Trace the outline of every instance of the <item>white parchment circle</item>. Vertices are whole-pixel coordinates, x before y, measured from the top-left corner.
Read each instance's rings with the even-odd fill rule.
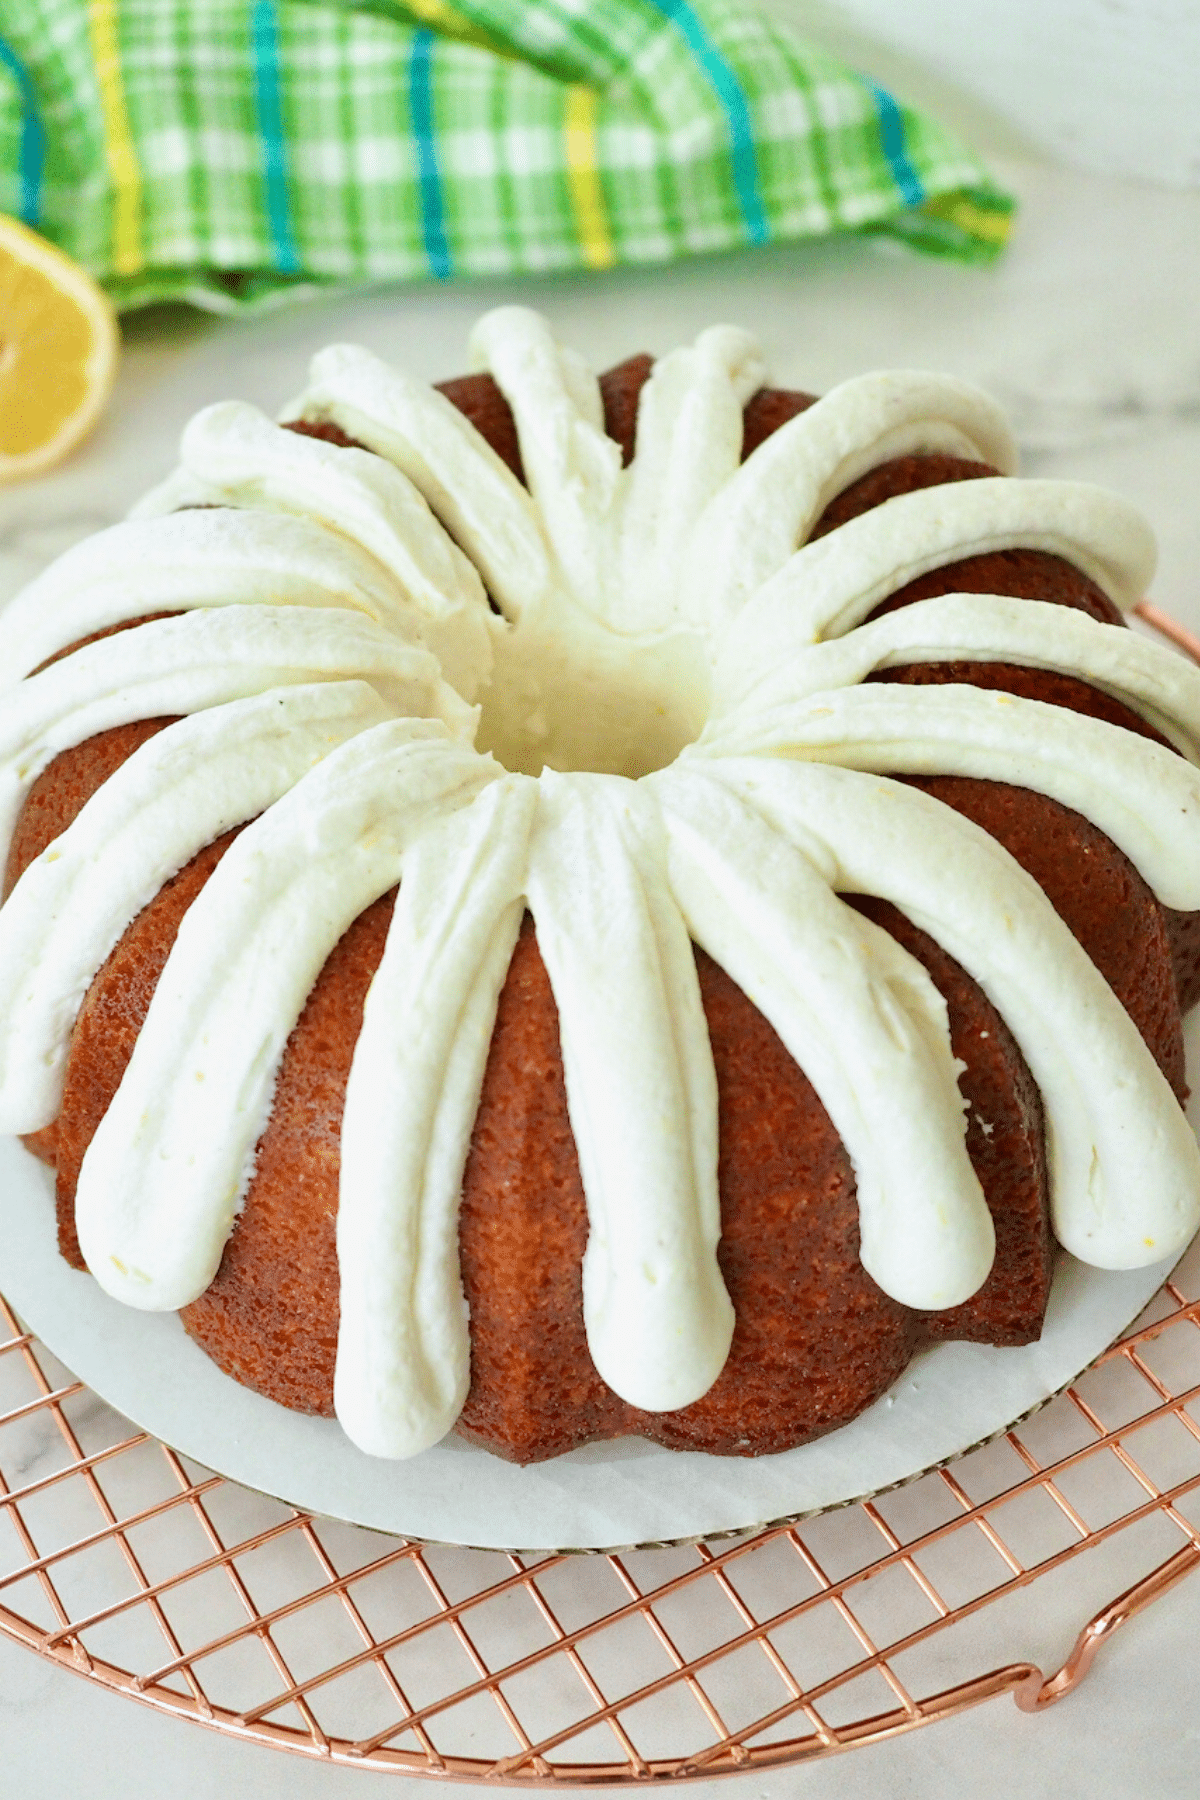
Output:
[[[406,1463],[383,1463],[356,1450],[333,1421],[297,1415],[242,1388],[221,1373],[187,1337],[177,1315],[140,1313],[113,1300],[87,1275],[70,1269],[56,1253],[52,1175],[14,1140],[0,1140],[0,1291],[39,1339],[111,1406],[179,1451],[225,1476],[313,1512],[395,1534],[490,1549],[608,1549],[725,1534],[845,1504],[899,1484],[997,1434],[1059,1391],[1120,1335],[1157,1291],[1170,1264],[1120,1274],[1097,1271],[1062,1257],[1041,1342],[1015,1350],[949,1343],[920,1353],[893,1389],[852,1424],[806,1447],[773,1456],[743,1460],[664,1450],[635,1439],[596,1445],[530,1468],[516,1468],[452,1438]]]

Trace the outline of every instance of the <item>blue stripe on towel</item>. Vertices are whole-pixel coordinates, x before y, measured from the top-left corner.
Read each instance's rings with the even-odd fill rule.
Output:
[[[882,146],[898,188],[907,205],[914,206],[921,204],[926,197],[924,187],[907,151],[902,113],[894,98],[885,90],[868,81],[867,84],[873,96],[879,119]]]
[[[20,88],[23,111],[19,154],[20,198],[20,216],[26,224],[37,227],[41,210],[41,188],[46,146],[45,132],[38,113],[35,90],[25,67],[4,40],[0,38],[0,61],[15,78]]]
[[[257,122],[263,145],[266,210],[275,268],[282,273],[297,273],[302,266],[293,235],[290,212],[281,95],[278,23],[273,0],[255,0],[251,17],[251,38]]]
[[[410,66],[410,116],[417,156],[418,190],[424,247],[431,274],[437,279],[446,280],[452,273],[452,261],[446,235],[442,189],[436,154],[431,69],[434,32],[422,26],[413,33]]]
[[[749,102],[736,74],[686,0],[650,0],[656,7],[680,32],[717,96],[725,114],[731,141],[734,184],[750,243],[757,244],[768,242],[770,230],[759,188],[758,170]]]

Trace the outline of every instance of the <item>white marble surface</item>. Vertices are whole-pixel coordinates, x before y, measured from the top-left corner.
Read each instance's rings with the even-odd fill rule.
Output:
[[[1163,554],[1154,597],[1200,631],[1200,195],[1015,163],[1002,170],[1024,197],[1020,226],[1009,257],[990,272],[947,267],[851,242],[600,279],[375,296],[243,324],[164,317],[135,326],[112,412],[91,444],[59,475],[0,496],[0,597],[10,593],[60,549],[112,519],[170,464],[178,428],[201,402],[236,393],[275,407],[298,385],[303,356],[333,335],[358,337],[433,376],[461,368],[466,324],[481,307],[518,296],[546,309],[561,333],[602,364],[636,348],[663,349],[720,316],[761,332],[779,380],[819,388],[863,367],[920,363],[965,374],[995,391],[1013,412],[1029,472],[1096,478],[1139,502],[1157,529]],[[1200,1582],[1195,1577],[1117,1636],[1075,1697],[1035,1719],[1001,1699],[935,1728],[802,1769],[736,1778],[720,1790],[737,1796],[921,1796],[927,1800],[1023,1793],[1171,1800],[1200,1790],[1200,1666],[1194,1644]],[[127,1796],[362,1796],[409,1791],[392,1777],[301,1762],[175,1722],[101,1691],[0,1638],[0,1792],[17,1800],[127,1800]],[[1146,1565],[1119,1539],[1073,1579],[1043,1582],[1007,1608],[991,1662],[1031,1657],[1049,1670],[1065,1655],[1080,1623]]]

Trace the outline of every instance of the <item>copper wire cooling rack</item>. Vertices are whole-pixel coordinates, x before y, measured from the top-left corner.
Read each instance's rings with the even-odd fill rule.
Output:
[[[1194,1250],[1133,1329],[1060,1398],[992,1443],[875,1500],[713,1543],[591,1555],[490,1553],[401,1540],[300,1512],[212,1474],[125,1422],[56,1362],[0,1300],[0,1630],[62,1666],[166,1711],[253,1741],[356,1767],[522,1784],[603,1783],[731,1773],[812,1759],[909,1730],[1005,1692],[1031,1712],[1071,1691],[1111,1632],[1200,1565],[1200,1255]],[[1085,1624],[1064,1664],[1049,1676],[1028,1660],[1002,1660],[1036,1625],[1031,1587],[1066,1582]],[[1142,615],[1200,661],[1200,644],[1148,605]],[[1115,1563],[1141,1577],[1107,1605]]]
[[[850,1508],[712,1544],[592,1555],[514,1555],[409,1542],[304,1514],[215,1476],[131,1427],[64,1371],[0,1304],[0,1629],[65,1667],[157,1707],[263,1744],[374,1769],[542,1784],[710,1775],[801,1761],[908,1730],[1004,1692],[1032,1711],[1071,1691],[1110,1632],[1200,1563],[1200,1257],[1190,1277],[1169,1281],[1141,1323],[1063,1396],[1003,1438],[904,1488]],[[1104,1580],[1104,1547],[1120,1537],[1123,1565],[1146,1569],[1133,1588],[1098,1611],[1061,1668],[1047,1678],[1030,1661],[994,1662],[1008,1601],[1071,1564],[1081,1594]]]

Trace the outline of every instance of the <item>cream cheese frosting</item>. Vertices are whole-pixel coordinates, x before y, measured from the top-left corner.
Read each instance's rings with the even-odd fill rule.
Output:
[[[471,350],[513,407],[528,491],[444,396],[352,345],[322,351],[288,418],[336,423],[366,451],[298,436],[236,401],[206,409],[184,432],[181,468],[122,524],[61,559],[12,604],[0,741],[0,840],[6,841],[31,782],[59,750],[126,719],[185,715],[140,748],[20,879],[0,914],[0,1123],[27,1132],[54,1118],[72,1019],[98,966],[159,882],[232,824],[245,826],[184,918],[125,1077],[83,1161],[76,1211],[87,1264],[107,1290],[142,1308],[184,1305],[210,1282],[249,1182],[283,1047],[329,950],[363,907],[398,883],[399,898],[353,1060],[343,1122],[337,1413],[356,1444],[382,1457],[414,1455],[450,1430],[466,1396],[470,1341],[457,1260],[457,1203],[496,1007],[523,910],[530,908],[560,1017],[567,1096],[590,1218],[583,1305],[592,1360],[613,1391],[648,1411],[680,1408],[707,1391],[726,1359],[734,1320],[718,1267],[716,1086],[691,944],[706,948],[773,1024],[838,1126],[857,1174],[864,1266],[886,1292],[918,1309],[953,1306],[980,1287],[994,1254],[991,1221],[970,1162],[944,1003],[918,962],[837,896],[874,893],[894,903],[968,969],[1006,1018],[1044,1094],[1055,1232],[1072,1253],[1107,1268],[1149,1263],[1182,1248],[1200,1221],[1200,1153],[1175,1099],[1129,1018],[1038,888],[986,833],[888,775],[929,771],[1009,780],[1064,801],[1109,833],[1167,906],[1200,908],[1200,672],[1167,650],[1059,606],[952,594],[864,623],[878,602],[923,571],[991,548],[1025,545],[1068,557],[1124,606],[1139,598],[1154,562],[1148,530],[1127,504],[1081,484],[982,479],[898,497],[809,545],[802,541],[830,499],[870,467],[911,450],[941,450],[1013,468],[1012,440],[994,403],[956,380],[914,372],[858,376],[811,406],[740,463],[742,407],[766,373],[749,335],[721,326],[658,361],[642,393],[632,466],[606,437],[597,379],[534,313],[504,307],[476,327]],[[966,657],[1076,673],[1134,709],[1182,752],[1040,703],[968,688],[863,686],[877,668]],[[148,621],[31,671],[85,634],[165,611]],[[97,900],[86,922],[69,902],[81,882]]]

